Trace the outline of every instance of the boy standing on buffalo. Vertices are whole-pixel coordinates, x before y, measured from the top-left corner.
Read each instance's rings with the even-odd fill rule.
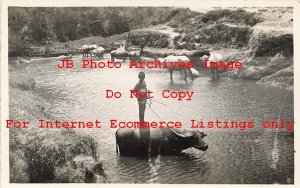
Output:
[[[138,96],[137,99],[139,107],[139,118],[140,122],[144,122],[144,117],[147,100],[147,96],[145,95],[144,95],[146,92],[147,94],[147,88],[145,80],[145,73],[140,71],[138,75],[139,81],[135,86],[133,90],[134,92],[135,90],[138,94],[136,95]],[[142,94],[140,93],[145,93],[143,94]]]
[[[146,105],[147,101],[146,101],[148,97],[147,98],[146,92],[147,94],[147,88],[145,80],[145,73],[140,71],[138,75],[139,81],[135,86],[133,90],[137,92],[138,93],[137,98],[138,103],[139,107],[139,115],[140,127],[139,129],[141,140],[140,144],[139,149],[141,155],[147,154],[149,153],[150,143],[150,128],[148,127],[143,127]],[[144,94],[139,94],[142,93]]]

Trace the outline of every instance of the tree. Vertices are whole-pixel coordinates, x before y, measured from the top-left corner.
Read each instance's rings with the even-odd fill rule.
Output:
[[[128,18],[124,16],[125,17],[123,17],[118,14],[118,10],[117,10],[114,8],[109,8],[105,10],[106,20],[106,25],[105,30],[107,35],[109,36],[114,34],[118,34],[122,33],[127,32],[130,30],[129,21],[128,23]]]

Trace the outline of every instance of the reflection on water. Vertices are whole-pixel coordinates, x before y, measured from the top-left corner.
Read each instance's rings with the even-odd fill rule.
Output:
[[[253,120],[256,128],[243,131],[236,129],[205,129],[205,142],[210,146],[206,153],[195,149],[187,149],[183,154],[176,156],[159,156],[148,159],[131,157],[121,157],[116,155],[114,132],[117,130],[109,128],[109,120],[114,119],[126,121],[138,120],[138,107],[136,99],[129,99],[129,90],[133,88],[137,80],[137,74],[139,70],[128,68],[127,63],[120,69],[57,69],[57,63],[53,60],[38,60],[30,65],[28,74],[33,75],[37,82],[35,92],[46,100],[51,112],[60,120],[93,120],[98,119],[103,122],[103,129],[77,129],[83,134],[87,134],[95,138],[98,143],[99,154],[111,183],[260,183],[293,183],[294,171],[294,153],[293,134],[283,129],[264,129],[261,125],[264,120],[275,121],[281,118],[293,122],[293,93],[285,90],[260,86],[251,81],[235,80],[224,78],[218,81],[211,81],[206,72],[200,72],[201,76],[193,82],[184,83],[179,73],[174,72],[174,83],[170,82],[168,72],[161,70],[145,70],[147,86],[154,92],[155,99],[168,105],[168,107],[153,102],[152,107],[161,118],[167,121],[181,121],[186,127],[190,126],[190,119],[203,119],[203,121],[211,121],[216,119],[225,120],[246,121]],[[174,91],[195,91],[192,101],[178,101],[162,98],[161,93],[165,88]],[[105,89],[122,92],[122,99],[105,99]],[[158,117],[146,108],[146,119],[150,121],[158,121]],[[81,58],[76,58],[76,67],[80,66]]]

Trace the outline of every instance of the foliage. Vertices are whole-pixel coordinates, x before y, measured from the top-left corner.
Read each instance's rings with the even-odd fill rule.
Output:
[[[293,36],[292,34],[288,34],[274,35],[267,33],[260,33],[254,36],[253,36],[249,42],[253,50],[253,54],[255,57],[268,56],[274,56],[278,54],[278,53],[282,55],[283,56],[288,57],[293,56],[293,49],[294,51],[293,44]]]
[[[77,134],[70,130],[58,132],[56,131],[51,131],[47,132],[39,130],[33,130],[25,131],[14,129],[10,129],[10,148],[12,152],[10,156],[10,167],[11,171],[10,173],[12,182],[29,182],[37,183],[56,182],[76,182],[78,181],[71,176],[77,175],[82,177],[80,181],[85,182],[85,181],[90,178],[86,177],[86,169],[93,175],[100,173],[96,171],[104,171],[98,167],[100,163],[95,160],[97,158],[96,153],[96,143],[91,138]],[[76,166],[76,160],[77,162],[80,155],[81,161],[92,161],[88,164],[84,165],[84,168],[79,165]],[[71,168],[77,174],[67,173],[62,177],[64,171]],[[17,162],[15,158],[17,153],[23,153],[23,157]],[[102,172],[101,175],[105,173]]]
[[[255,16],[255,13],[248,12],[244,10],[240,9],[234,10],[222,9],[220,10],[215,10],[207,12],[201,19],[202,22],[207,23],[215,22],[219,21],[226,22],[243,24],[252,26],[262,21],[261,19]]]
[[[216,24],[210,27],[204,27],[194,32],[189,33],[184,35],[180,35],[174,38],[174,40],[175,48],[180,49],[186,48],[187,49],[191,48],[192,49],[196,49],[196,47],[194,46],[190,46],[196,43],[200,43],[218,45],[224,47],[232,47],[239,48],[247,46],[252,33],[252,29],[249,27],[235,27],[229,26],[225,24]]]
[[[132,32],[130,36],[130,43],[133,45],[139,46],[144,45],[152,47],[166,48],[168,46],[169,42],[168,40],[169,36],[167,34],[159,33],[161,32],[149,31],[134,31],[136,32]],[[147,44],[144,44],[145,43]]]
[[[65,42],[91,36],[109,36],[129,31],[130,29],[129,21],[127,16],[122,15],[118,9],[106,8],[52,8],[38,7],[34,8],[20,7],[9,7],[8,12],[9,40],[9,54],[13,56],[16,55],[21,55],[24,51],[32,46],[43,46],[57,41],[60,42]]]

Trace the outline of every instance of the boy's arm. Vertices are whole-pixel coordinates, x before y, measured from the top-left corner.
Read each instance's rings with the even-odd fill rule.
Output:
[[[133,89],[133,91],[138,90],[139,84],[138,82]]]
[[[147,93],[146,98],[146,99],[151,99],[149,95],[151,94],[148,95]],[[148,94],[148,90],[147,88],[147,92]],[[150,100],[150,101],[151,101],[152,100]]]

